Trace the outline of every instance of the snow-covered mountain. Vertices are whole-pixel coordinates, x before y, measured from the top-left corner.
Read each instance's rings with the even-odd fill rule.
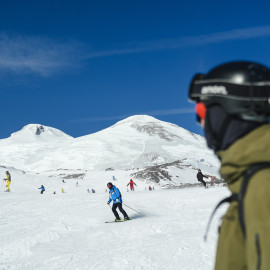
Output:
[[[137,169],[180,161],[182,165],[196,168],[200,167],[210,173],[215,174],[219,163],[212,153],[207,147],[203,137],[192,133],[174,124],[161,121],[149,116],[140,115],[138,116],[133,116],[118,122],[114,125],[97,133],[76,138],[70,136],[59,130],[37,124],[28,125],[23,128],[6,139],[0,140],[0,164],[6,166],[11,166],[23,170],[40,172],[64,169],[80,170],[94,170],[98,171],[111,170],[122,170]]]
[[[216,176],[219,163],[211,151],[207,149],[204,138],[175,125],[160,121],[150,116],[133,116],[97,133],[77,138],[72,138],[59,130],[37,124],[28,125],[8,138],[0,141],[0,176],[5,177],[5,171],[9,171],[12,177],[10,192],[4,192],[5,186],[3,180],[0,190],[1,219],[0,228],[2,235],[0,245],[0,269],[42,270],[61,269],[71,270],[76,269],[118,270],[133,269],[173,269],[210,269],[214,267],[215,246],[220,215],[215,215],[207,244],[203,240],[204,228],[214,207],[220,199],[228,195],[228,191],[221,185],[210,185],[207,190],[196,179],[197,168],[202,169],[204,174]],[[114,220],[113,213],[107,205],[108,197],[107,182],[113,182],[121,191],[124,207],[132,221],[117,224],[104,222]],[[131,176],[136,182],[135,192],[128,192],[127,184]],[[41,196],[39,188],[43,184],[47,190]],[[164,187],[181,187],[178,189],[164,189]],[[180,189],[189,185],[195,188]],[[155,187],[152,191],[148,191],[149,186]],[[93,188],[96,193],[89,193]]]

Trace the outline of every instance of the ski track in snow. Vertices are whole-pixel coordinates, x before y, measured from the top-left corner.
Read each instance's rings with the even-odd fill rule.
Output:
[[[11,187],[11,193],[0,192],[1,215],[0,220],[1,241],[0,246],[0,270],[62,269],[73,270],[77,269],[88,270],[123,269],[146,270],[150,269],[171,270],[179,269],[184,270],[213,270],[219,220],[225,210],[225,207],[218,211],[212,223],[207,242],[202,241],[208,219],[217,202],[228,195],[227,188],[221,187],[179,189],[171,190],[160,190],[157,186],[155,191],[150,192],[145,190],[146,183],[137,181],[136,192],[126,192],[126,185],[129,180],[126,176],[126,172],[116,174],[118,180],[114,182],[122,192],[124,203],[142,213],[141,216],[124,205],[123,207],[133,220],[125,222],[105,224],[105,221],[113,220],[114,216],[107,205],[108,195],[105,191],[110,174],[105,172],[93,173],[83,180],[73,179],[67,179],[64,185],[60,179],[46,177],[39,175],[13,175]],[[46,190],[43,195],[39,194],[38,186],[45,184]],[[87,187],[93,187],[98,191],[94,194],[86,192]],[[65,188],[66,194],[59,193],[61,186]],[[53,195],[53,190],[57,190],[57,194]],[[79,188],[75,183],[79,180]]]
[[[135,161],[141,156],[143,155],[146,147],[146,141],[148,140],[144,139],[143,144],[143,148],[141,152],[142,153],[140,153],[133,159],[129,162],[127,163],[129,164],[124,164],[124,166],[133,164],[134,162]]]

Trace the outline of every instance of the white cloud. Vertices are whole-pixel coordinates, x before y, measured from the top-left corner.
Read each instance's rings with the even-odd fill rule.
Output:
[[[0,37],[0,70],[10,71],[14,73],[34,73],[43,76],[49,76],[70,66],[74,63],[75,57],[74,59],[75,44],[64,42],[58,42],[52,39],[37,37],[31,37],[16,35],[11,36],[1,32]]]
[[[168,39],[164,39],[148,42],[144,42],[136,43],[135,45],[128,48],[108,50],[107,51],[93,52],[87,55],[86,58],[90,59],[115,55],[120,55],[151,51],[167,50],[172,49],[176,49],[188,47],[193,46],[198,46],[217,43],[228,41],[252,39],[263,37],[270,37],[270,26],[258,26],[260,27],[255,27],[240,29],[236,29],[228,31],[213,33],[204,35],[190,36],[185,36],[176,38]]]
[[[270,37],[270,26],[255,27],[242,29],[236,29],[228,31],[196,36],[185,36],[176,38],[159,40],[147,42],[139,42],[127,45],[119,48],[101,51],[97,51],[87,52],[85,45],[67,41],[59,41],[43,37],[31,37],[19,35],[8,35],[4,33],[0,33],[0,70],[5,71],[9,71],[20,74],[25,73],[37,74],[41,76],[49,76],[70,67],[78,65],[83,61],[87,59],[106,57],[116,55],[132,54],[150,51],[177,49],[193,46],[199,46],[229,41],[251,39],[266,37]]]
[[[137,115],[148,115],[152,116],[171,115],[175,115],[195,113],[194,109],[185,108],[183,109],[176,109],[160,110],[156,110],[140,113],[135,113],[136,116]],[[97,122],[115,120],[121,120],[131,116],[134,115],[134,114],[129,114],[124,115],[113,116],[95,117],[85,118],[73,120],[68,121],[71,123],[75,123],[92,122]]]

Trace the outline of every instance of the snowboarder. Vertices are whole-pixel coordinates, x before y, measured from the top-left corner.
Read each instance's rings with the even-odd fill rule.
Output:
[[[41,193],[42,195],[45,190],[45,188],[42,184],[40,188],[37,189],[41,189],[40,195]]]
[[[150,190],[148,191],[152,191],[152,189],[150,185],[148,189]]]
[[[199,182],[201,182],[204,186],[206,189],[207,187],[206,183],[203,179],[203,177],[208,178],[208,176],[203,175],[200,169],[199,169],[197,174],[197,178]]]
[[[107,185],[110,191],[109,192],[109,199],[107,203],[108,205],[113,201],[112,211],[114,214],[116,219],[114,220],[116,221],[120,221],[121,219],[119,216],[118,212],[116,211],[117,207],[123,215],[124,216],[124,220],[129,220],[129,218],[127,214],[122,207],[122,199],[121,194],[118,188],[115,186],[110,182]]]
[[[220,175],[225,179],[233,195],[221,201],[219,205],[225,202],[232,202],[222,221],[217,248],[215,270],[241,269],[258,269],[265,270],[270,269],[270,258],[269,254],[270,246],[270,217],[269,213],[270,197],[270,187],[269,183],[270,175],[270,149],[269,145],[270,129],[269,119],[270,113],[270,105],[269,101],[270,93],[270,68],[254,62],[241,61],[226,63],[215,67],[206,74],[198,74],[194,76],[189,89],[189,98],[197,103],[196,108],[197,119],[204,130],[208,147],[214,150],[221,162]]]
[[[135,182],[131,179],[130,180],[130,181],[127,186],[130,186],[130,190],[133,191],[134,191],[134,185],[137,186]]]
[[[10,171],[6,171],[6,177],[2,180],[6,181],[6,188],[5,192],[10,192],[11,177],[10,173],[8,172]]]

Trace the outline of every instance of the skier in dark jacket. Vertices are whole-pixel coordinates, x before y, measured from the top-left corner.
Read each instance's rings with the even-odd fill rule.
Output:
[[[108,205],[113,201],[112,211],[114,214],[116,218],[115,221],[120,221],[121,219],[119,216],[118,212],[116,211],[117,207],[123,215],[124,216],[124,220],[129,220],[129,218],[127,214],[122,207],[122,199],[121,194],[118,188],[115,187],[110,181],[107,185],[110,191],[109,192],[109,199],[107,203]]]
[[[200,169],[199,169],[197,174],[197,178],[199,182],[201,182],[204,186],[205,187],[206,187],[206,183],[203,179],[203,177],[208,178],[208,176],[203,175]]]

